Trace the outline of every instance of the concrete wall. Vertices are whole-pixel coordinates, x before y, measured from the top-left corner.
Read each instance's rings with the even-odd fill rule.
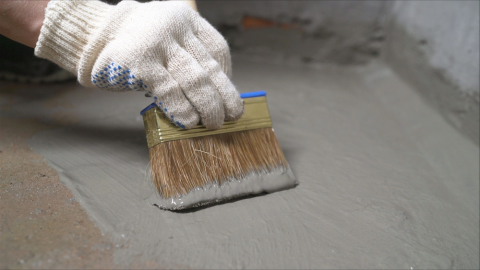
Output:
[[[284,22],[302,22],[308,30],[313,31],[317,28],[333,22],[338,23],[349,23],[353,24],[364,23],[368,24],[375,23],[384,6],[381,1],[293,1],[289,0],[269,1],[252,1],[201,0],[197,1],[200,13],[207,18],[214,25],[228,24],[232,25],[239,24],[241,19],[245,15],[254,16]]]
[[[444,70],[449,80],[458,85],[460,90],[474,96],[478,99],[479,87],[479,19],[479,1],[395,1],[390,11],[393,20],[415,39],[419,41],[419,48],[424,51],[428,59],[428,63],[434,68]]]
[[[386,31],[386,40],[384,54],[387,61],[399,74],[416,87],[429,103],[440,111],[448,121],[478,144],[479,136],[479,1],[395,1],[388,3],[385,25]]]

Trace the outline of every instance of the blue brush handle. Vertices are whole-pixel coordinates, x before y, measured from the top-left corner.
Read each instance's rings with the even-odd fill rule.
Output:
[[[257,91],[253,92],[241,93],[240,96],[242,99],[249,98],[259,97],[266,96],[266,92],[264,91]],[[158,106],[154,103],[152,103],[142,110],[140,113],[142,115],[149,110]]]
[[[247,98],[259,97],[266,96],[266,92],[264,91],[255,91],[257,92],[253,92],[241,93],[240,96],[242,99]]]
[[[152,103],[149,105],[140,112],[140,113],[142,116],[149,110],[158,106],[154,103]]]

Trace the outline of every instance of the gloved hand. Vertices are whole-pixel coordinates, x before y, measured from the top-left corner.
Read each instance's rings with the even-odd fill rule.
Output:
[[[237,120],[243,114],[243,105],[239,95],[229,78],[231,71],[231,64],[228,46],[223,37],[204,19],[195,11],[186,4],[178,1],[141,3],[130,1],[123,1],[114,6],[97,1],[51,1],[46,10],[45,18],[35,50],[37,56],[48,59],[77,75],[80,83],[85,86],[115,91],[137,90],[148,91],[169,118],[180,127],[188,129],[198,124],[200,119],[205,126],[210,129],[220,128],[225,120]]]

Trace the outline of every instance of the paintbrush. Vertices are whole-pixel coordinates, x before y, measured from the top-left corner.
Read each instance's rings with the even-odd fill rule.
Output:
[[[168,210],[179,210],[206,205],[253,194],[269,193],[294,187],[297,182],[285,158],[274,133],[264,91],[240,94],[244,104],[244,113],[238,121],[232,122],[226,122],[219,130],[209,130],[200,124],[189,130],[185,130],[174,125],[154,103],[145,108],[142,112],[145,127],[150,159],[150,177],[154,184],[160,197],[159,207]]]

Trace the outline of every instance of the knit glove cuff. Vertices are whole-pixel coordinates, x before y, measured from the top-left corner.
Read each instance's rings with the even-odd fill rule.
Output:
[[[99,33],[98,29],[101,28],[112,6],[98,1],[50,1],[45,12],[45,17],[38,41],[35,48],[35,55],[39,57],[48,59],[69,71],[79,76],[80,83],[83,81],[89,83],[90,74],[84,74],[87,80],[82,80],[82,73],[79,64],[85,53],[88,53],[88,43],[92,44],[92,41],[101,38],[94,35]]]

